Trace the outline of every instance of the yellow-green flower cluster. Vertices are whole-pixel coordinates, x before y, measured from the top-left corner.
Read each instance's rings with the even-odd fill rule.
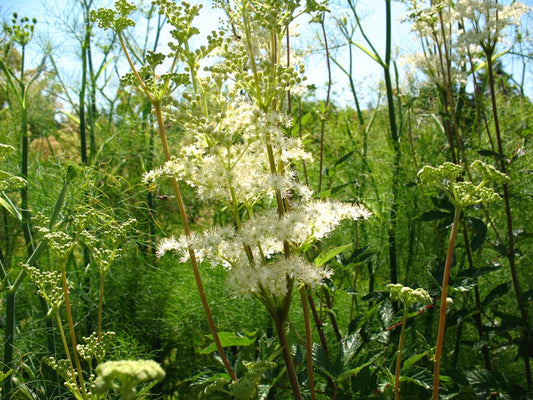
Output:
[[[463,167],[449,162],[446,162],[438,167],[425,166],[418,172],[418,176],[422,184],[430,190],[443,191],[455,207],[463,209],[470,206],[480,203],[493,201],[501,199],[499,195],[493,189],[486,186],[489,182],[502,182],[506,183],[510,180],[506,175],[498,171],[493,167],[484,163],[479,160],[475,160],[470,166],[470,170],[478,174],[481,178],[481,182],[477,185],[463,177]]]
[[[26,271],[30,279],[37,287],[37,292],[46,302],[50,308],[49,314],[56,311],[64,301],[64,296],[61,279],[61,273],[54,271],[43,271],[27,264],[21,264],[22,268]]]
[[[96,369],[97,377],[95,381],[95,389],[97,393],[102,394],[111,389],[120,391],[121,395],[121,400],[133,400],[136,396],[136,386],[143,382],[154,381],[160,381],[165,377],[165,372],[158,363],[152,360],[122,360],[120,361],[108,361],[98,365]]]
[[[431,304],[432,302],[431,296],[429,294],[426,290],[421,288],[413,289],[409,287],[405,286],[401,284],[388,284],[387,288],[390,293],[391,300],[396,301],[400,301],[404,306],[408,308],[414,304],[419,303],[423,305]]]
[[[19,189],[25,186],[26,182],[23,178],[13,175],[6,171],[0,170],[0,191]],[[4,160],[12,154],[16,150],[12,146],[0,143],[0,161]]]

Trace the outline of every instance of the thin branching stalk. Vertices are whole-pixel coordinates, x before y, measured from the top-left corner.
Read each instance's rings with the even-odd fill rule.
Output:
[[[448,248],[443,276],[441,297],[440,304],[439,323],[437,341],[435,355],[433,385],[433,400],[439,400],[440,369],[442,352],[444,343],[444,338],[446,321],[447,299],[450,274],[454,251],[455,241],[462,211],[460,207],[456,207],[455,210],[454,217]]]
[[[399,392],[400,394],[400,377],[401,369],[402,353],[405,337],[405,332],[407,323],[408,315],[408,307],[404,307],[403,319],[402,320],[401,330],[398,348],[397,355],[395,371],[395,385],[394,383],[395,400],[400,400]]]
[[[321,116],[320,141],[319,169],[318,193],[320,193],[322,188],[324,149],[324,137],[325,129],[326,113],[328,112],[330,103],[330,96],[332,84],[332,80],[330,58],[328,42],[325,27],[325,20],[324,22],[325,15],[323,14],[320,20],[321,30],[322,34],[322,38],[324,42],[324,46],[326,59],[326,64],[328,76],[327,87],[326,100],[325,100],[323,112]]]
[[[288,314],[290,307],[292,289],[293,289],[293,279],[287,276],[287,293],[283,301],[281,308],[277,309],[272,315],[274,322],[284,361],[291,386],[294,400],[302,400],[302,396],[291,352],[291,349],[287,334],[287,328]]]
[[[102,328],[103,312],[104,287],[105,285],[105,272],[101,271],[100,272],[100,280],[99,289],[98,304],[97,337],[99,342],[101,339]]]
[[[521,290],[516,267],[516,253],[515,249],[513,221],[510,202],[510,195],[508,185],[505,181],[502,185],[506,216],[508,243],[508,255],[507,253],[515,296],[522,320],[527,324],[529,318],[526,310],[522,302]],[[499,168],[502,173],[506,173],[506,161],[503,148],[500,126],[498,116],[498,112],[496,96],[492,56],[492,50],[485,49],[491,101],[499,160]],[[531,372],[528,353],[524,351],[524,367],[527,384],[531,385]],[[522,330],[522,337],[524,349],[527,348],[529,341],[529,334],[527,328]]]
[[[308,291],[306,287],[301,287],[299,290],[301,299],[303,315],[305,326],[305,334],[307,370],[308,374],[310,396],[312,400],[316,399],[315,389],[314,382],[313,365],[312,348],[313,343],[311,326],[310,322],[309,307],[307,297],[307,293]]]
[[[69,327],[73,358],[74,358],[74,362],[77,372],[77,378],[79,381],[81,390],[85,395],[86,391],[85,384],[83,376],[83,371],[77,349],[76,332],[75,334],[74,322],[70,303],[69,288],[66,275],[66,267],[65,262],[63,260],[61,270],[61,276],[65,306],[66,314]],[[74,375],[72,380],[76,380],[76,375]]]
[[[72,377],[72,381],[75,390],[79,393],[81,393],[76,378],[75,380],[76,373],[70,352],[67,339],[64,330],[60,316],[58,310],[56,310],[55,315],[56,323],[58,327],[61,339],[65,353],[65,355],[69,363],[70,372]]]
[[[390,212],[390,225],[388,234],[390,279],[391,283],[397,283],[398,269],[396,238],[397,214],[398,208],[399,174],[400,152],[400,136],[396,121],[396,115],[394,101],[394,93],[393,89],[390,69],[391,59],[392,35],[392,23],[391,0],[386,0],[386,41],[384,65],[383,66],[385,82],[391,140],[394,150],[392,172],[392,202]]]
[[[191,245],[188,249],[195,280],[203,308],[206,316],[210,331],[216,346],[218,352],[228,373],[233,381],[237,378],[223,348],[214,322],[203,284],[195,252]],[[171,156],[167,140],[160,100],[155,98],[144,83],[130,57],[122,36],[119,32],[119,40],[131,69],[143,91],[150,100],[152,104],[153,111],[156,117],[159,134],[165,158],[168,162],[171,158]],[[175,196],[175,198],[186,236],[190,237],[192,233],[188,222],[188,218],[185,206],[177,180],[171,176],[171,182]]]

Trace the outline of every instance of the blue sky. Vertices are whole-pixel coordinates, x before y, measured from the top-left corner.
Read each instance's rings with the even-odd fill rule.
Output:
[[[77,48],[75,41],[65,34],[61,21],[53,20],[50,16],[55,15],[65,19],[75,12],[73,6],[77,3],[73,0],[0,0],[0,15],[4,20],[8,19],[15,10],[22,16],[34,17],[38,18],[36,39],[32,44],[34,52],[33,61],[31,57],[32,52],[28,52],[30,66],[32,61],[36,64],[40,61],[40,46],[43,42],[42,37],[52,42],[56,59],[61,59],[65,75],[75,78],[76,72],[79,68],[79,59],[76,55]],[[361,88],[361,102],[363,106],[376,101],[375,88],[382,76],[381,70],[375,62],[361,52],[357,50],[355,60],[354,72],[356,84]],[[385,0],[378,3],[368,0],[362,0],[357,3],[367,32],[382,55],[385,41],[384,34],[384,18]],[[322,98],[325,94],[325,85],[327,77],[325,59],[323,54],[318,53],[308,61],[306,74],[309,82],[322,89],[317,93]],[[339,99],[340,103],[351,102],[351,96],[348,90],[348,85],[345,75],[338,69],[333,66],[334,94],[334,99]],[[413,51],[405,46],[412,46],[412,42],[404,41],[410,30],[395,21],[393,37],[397,39],[395,45],[400,51]],[[318,25],[309,26],[302,24],[301,28],[303,41],[312,43]],[[212,18],[213,14],[211,10],[203,16],[200,26],[206,25],[211,27],[217,23],[216,18]],[[393,9],[396,20],[403,13],[402,6],[400,2],[393,2]],[[99,6],[111,6],[114,0],[97,0],[93,3]],[[341,60],[347,61],[344,53],[336,52],[337,57]],[[204,0],[203,4],[209,4],[210,0]],[[336,13],[340,10],[334,9],[332,13]]]

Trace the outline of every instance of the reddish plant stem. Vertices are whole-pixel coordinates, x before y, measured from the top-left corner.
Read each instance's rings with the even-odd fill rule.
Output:
[[[194,249],[190,245],[188,249],[195,280],[200,298],[215,345],[226,369],[232,380],[237,380],[236,374],[231,366],[223,348],[216,328],[205,292]],[[154,97],[138,73],[132,61],[121,34],[118,34],[121,46],[127,59],[128,63],[144,93],[149,99],[152,105],[154,114],[156,115],[158,128],[164,155],[167,161],[171,160],[171,156],[166,136],[161,106],[161,100]],[[172,176],[171,182],[175,195],[176,202],[178,206],[179,212],[187,238],[191,236],[191,231],[189,226],[187,214],[179,186],[176,179]]]
[[[404,343],[405,335],[405,331],[407,323],[408,315],[408,307],[404,307],[404,312],[401,330],[398,348],[396,364],[395,373],[395,384],[394,388],[395,392],[395,400],[400,400],[399,393],[400,376],[401,368],[402,352]]]
[[[205,292],[195,252],[193,248],[189,245],[188,249],[195,280],[198,290],[201,302],[205,312],[210,331],[218,351],[226,370],[233,380],[237,380],[236,375],[228,360],[219,338],[218,332],[214,322],[210,308]],[[184,230],[187,237],[190,237],[192,233],[188,222],[188,218],[184,203],[178,183],[176,179],[172,176],[171,183],[173,188],[181,219],[184,226]],[[166,161],[170,161],[171,157],[165,131],[160,102],[154,101],[152,104],[157,120],[161,142]]]
[[[445,327],[446,321],[447,297],[450,273],[454,250],[454,245],[457,234],[461,213],[461,208],[456,207],[454,217],[446,259],[443,277],[439,321],[438,334],[435,355],[433,387],[433,400],[439,400],[440,367],[442,351],[444,342]]]

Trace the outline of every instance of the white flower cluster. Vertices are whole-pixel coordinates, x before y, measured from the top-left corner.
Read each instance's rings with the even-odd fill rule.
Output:
[[[406,19],[412,22],[412,30],[422,39],[425,49],[423,54],[408,55],[405,60],[405,64],[418,68],[437,83],[442,83],[442,75],[449,73],[452,83],[465,83],[473,67],[480,65],[483,54],[483,50],[505,42],[507,33],[511,31],[505,29],[512,25],[518,26],[523,15],[531,9],[520,2],[512,2],[509,6],[492,0],[468,0],[427,2],[415,0],[408,0],[408,15]],[[449,71],[441,71],[447,60]]]
[[[265,144],[271,145],[276,155],[287,165],[294,161],[311,159],[311,155],[304,151],[300,139],[288,138],[284,135],[282,129],[290,125],[291,121],[276,113],[264,113],[241,98],[211,120],[202,119],[189,122],[185,127],[191,134],[192,143],[183,147],[178,156],[157,169],[145,174],[144,181],[149,184],[162,176],[172,176],[184,181],[196,189],[198,196],[204,200],[215,200],[230,203],[237,199],[244,204],[252,205],[262,198],[273,196],[276,190],[287,196],[294,185],[292,175],[280,176],[271,173],[265,149]]]
[[[504,39],[504,32],[505,28],[512,25],[519,26],[522,16],[531,10],[531,9],[522,3],[515,1],[508,5],[502,4],[496,1],[490,0],[458,0],[455,5],[453,12],[455,18],[462,23],[462,28],[458,42],[458,46],[468,46],[473,43],[478,44],[491,45],[498,41],[502,42]]]
[[[215,266],[220,265],[230,271],[230,280],[237,293],[256,292],[262,287],[281,296],[286,290],[286,276],[293,277],[296,284],[306,284],[313,287],[330,274],[328,271],[320,269],[297,257],[284,258],[280,256],[284,249],[284,243],[288,243],[294,250],[303,250],[306,246],[326,237],[345,219],[355,220],[369,218],[370,212],[361,206],[326,200],[322,201],[314,200],[295,205],[292,210],[280,218],[274,209],[255,216],[244,222],[240,230],[230,227],[212,228],[188,238],[184,235],[178,239],[172,238],[163,239],[159,244],[157,253],[160,257],[170,250],[181,256],[181,263],[189,260],[189,247],[194,248],[198,261],[206,261]]]
[[[259,266],[245,266],[238,269],[234,269],[230,270],[228,280],[229,284],[234,290],[236,295],[246,295],[252,293],[261,293],[261,289],[266,289],[269,293],[280,299],[288,293],[288,285],[287,278],[293,279],[296,285],[306,285],[312,289],[321,284],[324,279],[328,278],[332,275],[332,271],[317,267],[299,257],[294,256],[289,258],[281,258],[271,263]]]

